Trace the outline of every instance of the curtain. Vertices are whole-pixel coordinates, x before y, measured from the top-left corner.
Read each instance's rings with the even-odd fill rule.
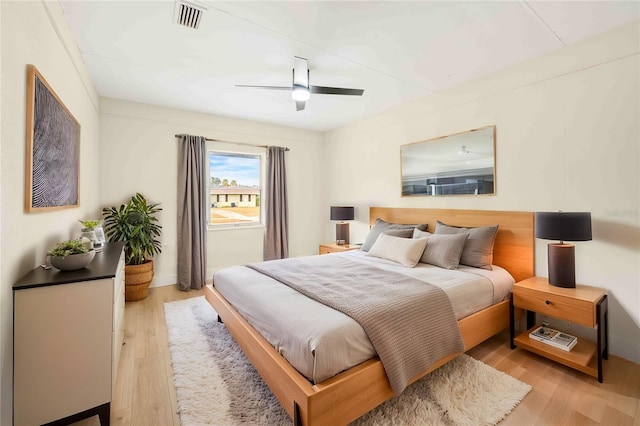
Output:
[[[266,185],[267,191],[265,213],[266,211],[266,232],[264,250],[264,260],[288,258],[288,208],[286,182],[285,153],[288,149],[283,147],[278,147],[268,146],[268,152],[267,181]]]
[[[177,266],[178,275],[177,279],[180,290],[185,291],[202,288],[205,284],[206,278],[206,245],[208,200],[206,192],[206,138],[201,136],[179,135],[178,163],[177,238],[178,261]]]

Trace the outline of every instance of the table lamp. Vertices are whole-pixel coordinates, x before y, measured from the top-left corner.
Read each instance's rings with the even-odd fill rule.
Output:
[[[535,212],[535,238],[558,240],[560,242],[548,244],[548,280],[550,285],[568,288],[575,288],[575,246],[571,244],[566,244],[565,241],[588,241],[592,239],[591,216],[590,212]]]
[[[341,222],[336,224],[336,244],[341,245],[349,245],[349,224],[344,222],[348,220],[354,220],[354,207],[335,206],[331,206],[330,217],[331,220],[336,220]]]

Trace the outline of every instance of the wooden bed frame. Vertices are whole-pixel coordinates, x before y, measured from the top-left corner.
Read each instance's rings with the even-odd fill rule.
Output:
[[[347,424],[394,396],[379,358],[371,359],[317,385],[312,384],[294,368],[235,310],[214,287],[210,285],[205,288],[205,296],[238,344],[293,420],[296,425],[324,425]],[[494,263],[506,269],[518,281],[534,276],[534,214],[526,212],[371,207],[370,212],[370,225],[379,217],[389,222],[409,224],[428,224],[428,231],[435,231],[435,222],[439,220],[449,225],[476,226],[499,225],[494,247]],[[506,328],[509,323],[509,301],[507,300],[459,320],[459,324],[466,351]],[[428,370],[411,379],[412,383],[459,355],[455,354],[440,360]]]

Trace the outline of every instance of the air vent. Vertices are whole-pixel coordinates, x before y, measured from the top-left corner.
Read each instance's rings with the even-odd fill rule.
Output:
[[[194,2],[178,1],[177,0],[175,10],[175,22],[180,25],[195,29],[198,29],[202,16],[206,8]]]

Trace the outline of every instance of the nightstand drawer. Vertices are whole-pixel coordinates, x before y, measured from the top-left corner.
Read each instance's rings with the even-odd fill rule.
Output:
[[[591,327],[596,326],[596,315],[594,303],[586,300],[582,300],[560,295],[526,288],[513,287],[513,304],[518,307],[531,311],[576,323]]]

